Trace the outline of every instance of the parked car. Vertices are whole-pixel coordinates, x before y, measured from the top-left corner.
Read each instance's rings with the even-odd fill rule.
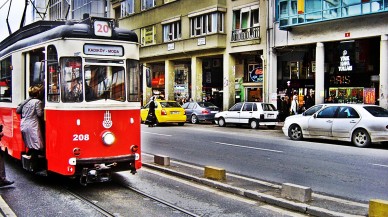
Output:
[[[228,124],[248,124],[252,129],[256,129],[261,125],[265,125],[270,129],[274,129],[278,123],[278,112],[274,105],[270,103],[254,102],[238,102],[227,111],[220,112],[215,115],[215,121],[220,127],[224,127]]]
[[[356,147],[367,147],[374,142],[384,142],[388,141],[388,110],[375,105],[357,104],[324,104],[321,109],[316,112],[312,115],[297,115],[287,117],[282,128],[284,134],[294,140],[301,140],[304,138],[318,138],[335,140],[348,141],[352,142]]]
[[[217,113],[221,110],[211,102],[187,102],[181,106],[186,110],[186,114],[187,120],[194,124],[196,124],[200,122],[201,121],[214,121],[214,117],[216,113]]]
[[[178,123],[178,125],[182,126],[185,124],[186,120],[186,116],[185,111],[178,102],[174,101],[166,100],[155,100],[155,113],[157,121],[157,123]],[[141,110],[141,122],[145,122],[146,119],[148,114],[149,107],[149,103],[148,102]]]

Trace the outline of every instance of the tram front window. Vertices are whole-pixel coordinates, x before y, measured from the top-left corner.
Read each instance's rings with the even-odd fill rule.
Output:
[[[125,82],[124,76],[125,72],[123,67],[115,66],[104,66],[88,65],[84,67],[85,75],[85,100],[88,102],[99,100],[107,100],[107,99],[119,101],[125,101]]]

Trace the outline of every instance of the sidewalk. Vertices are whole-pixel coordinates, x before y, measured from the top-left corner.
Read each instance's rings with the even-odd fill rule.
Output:
[[[281,195],[281,186],[279,185],[249,178],[240,176],[226,172],[226,181],[216,181],[204,178],[204,168],[199,167],[171,160],[170,161],[170,166],[163,166],[155,164],[153,156],[143,154],[142,156],[143,166],[152,169],[193,181],[231,193],[243,196],[252,199],[267,203],[272,205],[315,216],[367,216],[368,212],[368,204],[365,204],[347,200],[327,196],[314,193],[314,189],[313,188],[312,201],[305,203],[303,203],[282,198]]]

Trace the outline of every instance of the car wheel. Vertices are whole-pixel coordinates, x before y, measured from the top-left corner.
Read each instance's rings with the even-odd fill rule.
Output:
[[[179,124],[178,122],[178,126],[184,126],[185,123],[184,122],[180,122]]]
[[[367,147],[371,144],[371,140],[369,135],[367,131],[364,129],[359,129],[355,130],[352,136],[352,141],[355,146],[360,147]]]
[[[196,115],[192,115],[191,118],[191,123],[195,124],[199,123],[198,117]]]
[[[259,122],[258,121],[254,119],[255,120],[251,120],[250,123],[251,130],[252,129],[257,129],[259,125]]]
[[[267,125],[267,128],[270,129],[275,129],[276,125]]]
[[[220,119],[219,117],[218,124],[220,127],[225,127],[226,126],[226,122],[225,122],[224,118],[221,117]]]
[[[295,124],[294,124],[290,126],[288,130],[288,135],[291,139],[292,140],[301,140],[303,137],[302,131],[300,126]]]

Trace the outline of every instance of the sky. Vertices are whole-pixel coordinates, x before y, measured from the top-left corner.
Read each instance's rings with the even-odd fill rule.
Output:
[[[20,23],[22,17],[22,13],[24,8],[24,4],[25,0],[12,0],[12,5],[9,13],[9,17],[8,18],[11,30],[13,32],[17,31],[19,29]],[[8,28],[7,25],[6,20],[10,2],[11,4],[11,0],[0,0],[0,41],[4,40],[5,38],[9,36]],[[29,21],[27,19],[29,18],[27,15],[26,19],[26,25]]]

